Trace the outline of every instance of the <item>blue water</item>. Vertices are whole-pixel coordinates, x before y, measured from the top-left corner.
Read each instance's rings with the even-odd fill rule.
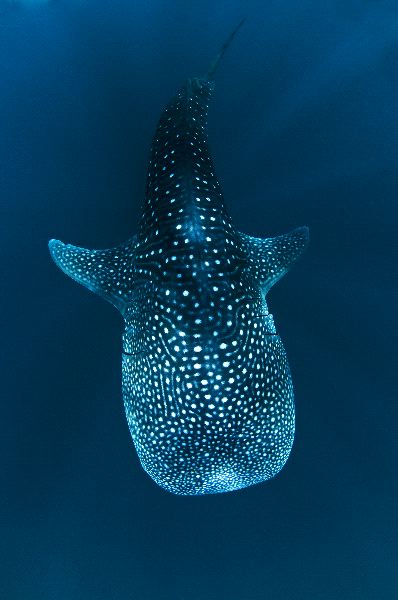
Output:
[[[397,554],[397,387],[396,383],[398,174],[398,11],[394,1],[294,1],[169,2],[3,0],[0,6],[0,182],[2,381],[0,598],[15,600],[46,599],[145,600],[313,600],[394,598],[398,587]],[[95,249],[117,244],[135,233],[142,205],[149,146],[160,111],[187,77],[203,74],[229,32],[245,14],[248,19],[219,67],[209,124],[209,136],[217,171],[235,226],[253,236],[272,236],[304,224],[310,227],[311,243],[307,254],[269,294],[269,306],[287,349],[296,391],[296,440],[287,465],[274,480],[239,492],[203,497],[176,497],[158,488],[140,467],[125,420],[122,404],[120,362],[122,321],[114,309],[63,276],[50,260],[46,242],[52,237]]]

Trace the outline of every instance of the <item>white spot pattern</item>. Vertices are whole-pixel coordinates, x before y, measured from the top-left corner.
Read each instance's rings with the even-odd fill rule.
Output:
[[[208,104],[214,85],[206,80],[190,79],[162,113],[151,151],[144,209],[136,237],[115,249],[90,251],[53,240],[49,244],[52,257],[65,273],[111,302],[123,313],[126,325],[123,337],[123,395],[128,423],[142,466],[159,485],[173,493],[194,495],[236,490],[271,478],[283,467],[291,450],[294,434],[294,408],[292,383],[284,349],[264,299],[268,289],[285,273],[307,245],[308,233],[305,227],[274,239],[256,239],[236,231],[226,210],[209,151],[206,130]]]

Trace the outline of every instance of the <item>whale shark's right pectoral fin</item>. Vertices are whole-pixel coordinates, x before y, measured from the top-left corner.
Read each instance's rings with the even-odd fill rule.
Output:
[[[73,279],[110,302],[122,312],[132,286],[133,272],[133,253],[136,238],[134,237],[117,247],[104,250],[91,250],[74,246],[52,239],[49,243],[50,254],[57,266]]]
[[[288,233],[272,238],[255,238],[241,233],[241,239],[242,245],[246,252],[248,263],[254,276],[260,282],[265,293],[284,275],[299,258],[306,248],[309,241],[309,232],[307,227],[300,227]]]

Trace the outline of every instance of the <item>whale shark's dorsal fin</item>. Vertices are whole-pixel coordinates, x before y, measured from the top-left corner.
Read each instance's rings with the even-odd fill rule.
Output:
[[[211,64],[204,78],[206,80],[211,80],[225,52],[231,43],[233,39],[237,32],[246,20],[244,17],[240,22],[235,28],[224,43],[219,52]]]
[[[124,308],[129,299],[134,275],[133,252],[136,245],[136,235],[117,247],[101,250],[92,250],[67,244],[55,239],[50,240],[49,249],[54,262],[69,276],[76,281],[102,297],[111,303],[123,313]]]

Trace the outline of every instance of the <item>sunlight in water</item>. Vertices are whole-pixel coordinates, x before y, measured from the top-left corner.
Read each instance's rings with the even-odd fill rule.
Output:
[[[25,6],[30,7],[42,6],[51,3],[52,0],[15,0],[10,2],[10,4]]]

